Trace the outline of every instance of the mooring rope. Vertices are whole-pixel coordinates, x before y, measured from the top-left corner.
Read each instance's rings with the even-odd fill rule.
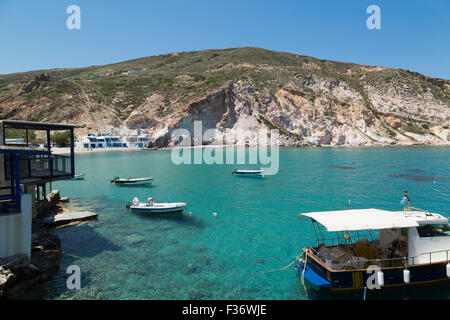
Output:
[[[295,260],[290,263],[290,264],[283,268],[270,270],[268,271],[256,272],[252,272],[249,274],[262,274],[274,272],[281,271],[283,271],[287,269],[291,266],[296,262],[299,260],[300,256],[299,256],[295,258]]]
[[[262,274],[280,271],[283,271],[287,269],[291,266],[298,261],[300,261],[302,255],[296,257],[295,260],[290,263],[290,264],[283,268],[260,272],[253,272],[249,274]],[[303,287],[305,291],[306,296],[309,298],[308,292],[304,281],[304,273],[305,273],[308,256],[307,254],[308,250],[307,248],[306,251],[302,253],[305,257],[305,259],[303,263],[304,264],[303,269],[301,275],[301,280]]]

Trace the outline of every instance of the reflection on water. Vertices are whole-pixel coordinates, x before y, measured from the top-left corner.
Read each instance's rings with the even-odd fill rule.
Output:
[[[22,297],[46,299],[309,299],[362,299],[362,293],[343,295],[318,294],[312,290],[307,297],[293,266],[284,271],[265,273],[286,266],[300,254],[302,248],[313,243],[315,236],[309,221],[297,217],[302,212],[365,208],[377,208],[391,210],[402,210],[400,203],[404,189],[408,189],[412,205],[450,216],[450,196],[449,168],[450,148],[327,148],[281,149],[279,174],[261,179],[236,179],[230,174],[237,165],[172,165],[169,151],[133,153],[101,153],[76,156],[77,172],[86,172],[86,181],[60,181],[53,185],[71,199],[70,206],[99,213],[98,221],[53,231],[61,238],[64,254],[59,272],[51,280],[33,287]],[[180,216],[148,216],[132,213],[124,207],[135,197],[145,199],[152,197],[158,202],[187,202],[187,213]],[[388,291],[378,294],[369,291],[367,299],[450,299],[449,286],[440,286],[433,289],[420,288],[404,291]],[[119,188],[110,183],[111,176],[155,176],[156,188]],[[82,289],[74,292],[67,290],[65,269],[72,264],[80,265],[82,275]],[[431,176],[398,175],[399,168],[415,168],[426,171]],[[334,170],[329,166],[347,169]]]

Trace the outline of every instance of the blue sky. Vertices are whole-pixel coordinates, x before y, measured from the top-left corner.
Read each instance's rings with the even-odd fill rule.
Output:
[[[259,0],[184,0],[146,1],[130,0],[126,1],[106,0],[0,0],[0,74],[41,69],[100,65],[152,55],[173,52],[247,46],[251,46],[312,56],[323,59],[409,69],[431,76],[450,79],[450,0],[421,1],[417,0],[371,0],[322,0],[318,1],[290,0],[269,1]],[[66,8],[73,3],[81,8],[81,30],[70,30],[66,28],[67,13]],[[381,30],[369,30],[366,26],[367,15],[366,10],[371,3],[381,7]]]

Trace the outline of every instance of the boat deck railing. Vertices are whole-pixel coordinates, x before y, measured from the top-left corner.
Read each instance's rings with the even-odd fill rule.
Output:
[[[408,266],[412,266],[418,264],[424,264],[438,262],[446,262],[450,263],[450,249],[445,249],[443,250],[433,251],[422,253],[418,255],[414,256],[402,257],[388,258],[366,259],[362,260],[363,257],[356,255],[356,260],[352,259],[349,260],[350,263],[345,265],[349,269],[367,269],[368,266],[375,265],[381,268],[392,267]],[[310,247],[309,250],[319,259],[324,262],[325,262],[319,255],[317,247],[313,248]],[[348,245],[340,244],[343,248]],[[364,262],[364,266],[360,267],[362,262]]]

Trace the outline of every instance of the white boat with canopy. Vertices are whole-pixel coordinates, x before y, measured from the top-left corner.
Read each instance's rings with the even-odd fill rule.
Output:
[[[300,214],[303,216],[310,218],[324,226],[328,232],[355,231],[385,229],[417,227],[418,223],[413,219],[407,217],[401,213],[377,209],[355,209],[353,210],[330,211],[324,212],[315,212]]]
[[[314,231],[317,239],[312,246],[303,249],[303,256],[297,260],[296,267],[302,277],[315,286],[329,288],[333,290],[360,290],[366,288],[368,279],[371,274],[368,269],[374,266],[379,269],[377,273],[377,283],[382,287],[400,287],[414,285],[432,284],[450,280],[450,226],[447,218],[438,213],[434,213],[411,207],[409,205],[402,211],[392,211],[376,209],[361,209],[304,213],[299,216],[311,218]],[[335,233],[334,237],[329,233]]]

